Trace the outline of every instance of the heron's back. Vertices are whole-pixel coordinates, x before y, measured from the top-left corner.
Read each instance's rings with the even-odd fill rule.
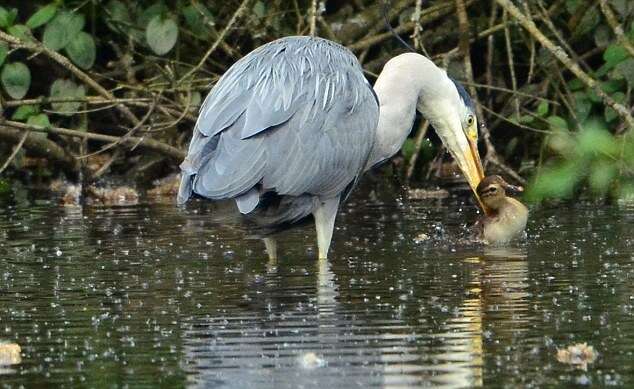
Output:
[[[242,212],[249,213],[258,206],[263,195],[334,197],[340,195],[361,173],[374,141],[379,112],[377,99],[370,85],[364,77],[359,63],[352,53],[341,45],[320,38],[302,37],[288,37],[267,44],[255,50],[234,64],[217,83],[207,97],[201,109],[186,159],[181,166],[183,173],[178,202],[183,203],[194,194],[214,200],[235,198]]]

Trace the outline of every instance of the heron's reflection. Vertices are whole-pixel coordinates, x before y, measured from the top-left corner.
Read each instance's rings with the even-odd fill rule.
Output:
[[[317,299],[319,316],[328,315],[333,315],[337,300],[339,295],[335,281],[335,276],[332,270],[332,265],[328,259],[319,259],[317,262]]]
[[[485,337],[494,336],[500,341],[504,343],[506,334],[516,334],[524,328],[528,321],[526,313],[528,306],[528,271],[526,250],[521,248],[487,248],[479,255],[465,258],[465,262],[475,265],[471,278],[465,286],[467,296],[463,301],[459,309],[460,314],[452,318],[445,326],[446,330],[433,335],[447,344],[442,347],[444,352],[437,357],[451,362],[451,373],[439,377],[440,383],[450,386],[483,386],[483,373],[484,357],[486,352]],[[495,333],[490,335],[487,324],[493,317],[496,324]]]

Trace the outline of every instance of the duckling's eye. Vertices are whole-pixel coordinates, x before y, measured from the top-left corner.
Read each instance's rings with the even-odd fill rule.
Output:
[[[487,188],[486,193],[491,194],[495,193],[497,190],[498,189],[494,186]]]

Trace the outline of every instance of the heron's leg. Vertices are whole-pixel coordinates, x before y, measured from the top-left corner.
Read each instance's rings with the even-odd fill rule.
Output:
[[[330,199],[323,201],[318,201],[317,207],[313,212],[316,227],[319,259],[326,259],[328,254],[335,223],[335,219],[338,209],[340,198],[336,197],[337,198]]]
[[[277,258],[277,243],[274,238],[268,237],[262,239],[265,245],[268,256],[270,260],[276,260]]]

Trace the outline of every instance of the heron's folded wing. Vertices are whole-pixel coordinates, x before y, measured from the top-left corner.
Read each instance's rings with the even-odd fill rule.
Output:
[[[326,196],[334,196],[359,174],[374,141],[378,115],[378,104],[371,88],[365,79],[356,58],[345,48],[328,41],[303,37],[293,37],[276,41],[257,49],[239,61],[222,77],[204,102],[186,160],[181,165],[183,172],[179,202],[185,202],[193,192],[212,199],[231,198],[242,195],[259,183],[264,191],[275,191],[280,194],[297,195],[304,193]]]

